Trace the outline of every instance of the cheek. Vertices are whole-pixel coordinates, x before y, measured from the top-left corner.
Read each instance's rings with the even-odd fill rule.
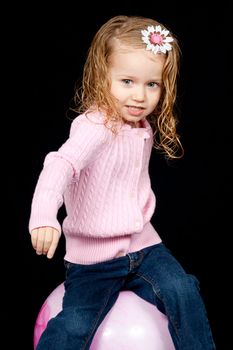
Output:
[[[158,94],[156,94],[156,96],[151,97],[151,105],[154,109],[156,107],[160,99],[161,95],[160,93]]]
[[[116,84],[111,84],[111,88],[110,89],[111,93],[115,98],[119,100],[122,99],[122,89]]]
[[[110,90],[111,94],[115,95],[116,93],[116,88],[114,83],[111,83],[110,88]]]

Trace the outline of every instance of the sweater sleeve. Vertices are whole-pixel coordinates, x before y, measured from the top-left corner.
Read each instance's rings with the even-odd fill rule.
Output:
[[[62,206],[64,193],[67,187],[71,182],[74,176],[77,176],[82,169],[95,160],[102,151],[109,138],[110,132],[103,124],[97,124],[87,119],[78,117],[73,121],[69,138],[56,152],[51,152],[46,156],[33,196],[31,208],[31,212],[29,222],[29,232],[38,227],[49,226],[56,228],[61,234],[61,226],[57,219],[58,210]]]

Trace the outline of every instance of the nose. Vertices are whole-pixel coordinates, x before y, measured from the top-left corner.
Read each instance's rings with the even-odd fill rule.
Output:
[[[132,99],[133,101],[142,102],[145,100],[145,92],[143,87],[139,87],[139,86],[135,88],[132,95]]]

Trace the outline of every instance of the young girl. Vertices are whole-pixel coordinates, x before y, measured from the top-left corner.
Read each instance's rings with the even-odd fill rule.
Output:
[[[117,299],[120,291],[130,290],[154,305],[168,317],[170,333],[176,349],[189,350],[211,350],[215,348],[204,304],[199,294],[198,282],[194,276],[187,274],[165,246],[150,221],[155,209],[155,196],[151,187],[148,168],[152,146],[161,151],[169,158],[182,157],[182,148],[176,129],[177,120],[174,115],[174,105],[176,97],[176,83],[179,60],[179,48],[176,38],[162,25],[150,18],[118,16],[111,19],[100,28],[93,39],[84,68],[82,88],[75,95],[78,116],[73,120],[68,140],[55,152],[50,152],[46,157],[33,197],[29,228],[33,247],[38,255],[43,254],[50,258],[54,255],[62,230],[66,239],[66,252],[64,257],[66,269],[65,292],[62,311],[54,318],[50,320],[38,343],[37,350],[83,350],[89,348],[96,330]],[[67,215],[61,227],[57,219],[57,212],[64,202]]]

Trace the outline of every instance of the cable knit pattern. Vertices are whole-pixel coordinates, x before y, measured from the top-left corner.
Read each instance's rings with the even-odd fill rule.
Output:
[[[161,242],[160,237],[151,225],[150,221],[155,209],[155,196],[152,190],[148,171],[153,139],[151,127],[147,121],[143,120],[143,128],[132,128],[128,123],[120,127],[117,134],[113,134],[111,130],[104,125],[104,116],[99,112],[78,116],[72,123],[69,138],[60,148],[57,152],[51,152],[46,156],[43,169],[39,177],[33,197],[29,227],[29,231],[36,227],[51,226],[64,233],[66,238],[66,250],[65,259],[75,263],[91,264],[113,258]],[[57,219],[57,212],[64,202],[67,215],[61,227]]]

